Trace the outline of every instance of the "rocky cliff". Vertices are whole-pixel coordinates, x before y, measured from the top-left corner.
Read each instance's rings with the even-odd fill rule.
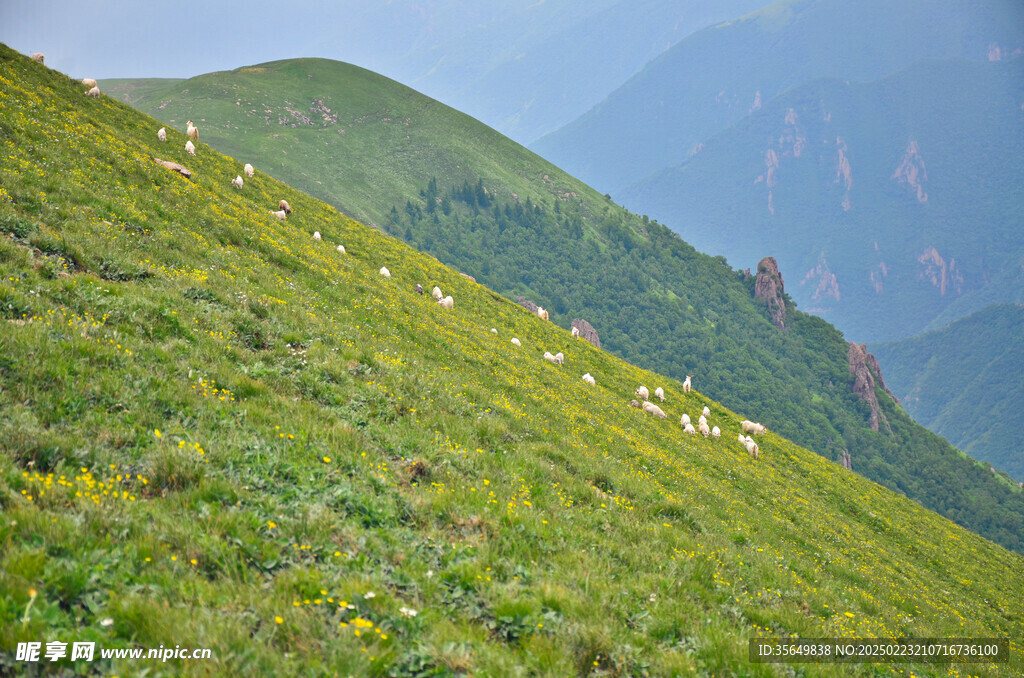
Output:
[[[891,430],[888,422],[881,410],[875,391],[875,384],[879,383],[888,395],[893,396],[884,383],[878,361],[873,355],[867,352],[865,344],[857,344],[849,342],[848,361],[850,373],[855,376],[853,387],[853,392],[869,405],[871,412],[869,419],[869,424],[873,431],[878,431],[880,422],[884,423],[887,429]]]
[[[769,315],[773,323],[780,329],[785,329],[786,309],[783,280],[779,271],[777,262],[774,257],[765,257],[758,264],[754,288],[754,296],[767,304]]]
[[[597,348],[600,349],[601,347],[600,339],[596,330],[588,321],[581,319],[574,319],[571,324],[574,327],[578,329],[580,336],[588,341]]]

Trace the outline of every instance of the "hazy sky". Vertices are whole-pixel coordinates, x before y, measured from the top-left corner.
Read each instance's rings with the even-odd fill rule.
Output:
[[[0,0],[0,41],[24,53],[44,52],[47,65],[75,77],[111,78],[120,77],[185,77],[284,58],[316,56],[345,60],[389,75],[397,57],[423,45],[424,41],[449,40],[475,24],[490,21],[527,4],[526,0],[463,3],[450,0],[391,0],[387,2],[300,0],[285,2],[222,0],[180,3],[158,3],[147,0]]]

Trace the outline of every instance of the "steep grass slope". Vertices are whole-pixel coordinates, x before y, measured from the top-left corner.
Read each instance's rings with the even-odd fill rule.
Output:
[[[1006,471],[1018,481],[1024,481],[1024,453],[1012,442],[1017,436],[1020,421],[1024,420],[1024,395],[1021,382],[1021,367],[1024,363],[1024,306],[1002,304],[989,307],[951,324],[946,328],[901,341],[871,345],[871,349],[881,363],[889,387],[914,418],[976,458],[987,461]]]
[[[190,117],[200,123],[202,139],[356,215],[369,215],[374,223],[511,299],[523,294],[551,311],[552,320],[563,327],[581,316],[597,327],[604,348],[635,363],[683,380],[690,373],[701,392],[737,411],[750,412],[776,432],[837,461],[849,452],[854,469],[1009,547],[1024,551],[1024,494],[913,422],[879,387],[875,396],[891,410],[879,430],[871,430],[869,406],[854,394],[848,347],[841,334],[823,320],[788,309],[785,331],[771,324],[764,303],[753,298],[754,280],[730,268],[724,260],[700,254],[665,227],[625,211],[585,185],[478,122],[390,80],[349,65],[321,60],[290,60],[200,76],[184,82],[101,83],[153,115],[181,126]]]
[[[1011,638],[1013,659],[1008,667],[971,666],[971,673],[990,676],[1022,671],[1019,639],[1024,636],[1022,558],[771,433],[761,438],[761,459],[754,462],[736,442],[737,413],[594,348],[407,247],[260,173],[237,192],[229,183],[242,165],[200,143],[196,158],[184,156],[182,133],[157,143],[157,122],[109,98],[87,99],[78,84],[0,46],[0,472],[0,561],[0,662],[8,674],[26,670],[12,657],[18,641],[91,640],[103,647],[209,646],[211,661],[96,660],[89,669],[121,675],[542,675],[788,675],[788,667],[747,664],[747,640],[757,636],[962,636]],[[905,665],[804,665],[803,676],[949,675],[948,666]],[[685,437],[674,420],[707,404],[724,432],[721,441]],[[637,384],[666,386],[668,420],[655,420],[626,405]],[[412,290],[436,283],[456,298],[451,312]],[[154,162],[154,156],[183,163],[194,173],[191,182]],[[295,210],[284,223],[266,213],[283,196]],[[566,353],[562,368],[541,360],[544,349]],[[593,388],[578,379],[588,371],[598,379]]]

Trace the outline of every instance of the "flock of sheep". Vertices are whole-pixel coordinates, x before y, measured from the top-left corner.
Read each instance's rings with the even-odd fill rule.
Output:
[[[709,427],[707,419],[711,410],[705,406],[698,418],[697,429],[692,425],[690,416],[684,413],[679,421],[685,433],[695,435],[699,432],[705,437],[720,438],[721,432],[719,426]],[[759,458],[759,445],[748,434],[758,435],[767,432],[766,426],[744,419],[741,423],[742,430],[737,439],[754,459]],[[657,405],[649,401],[650,394],[646,386],[641,385],[634,393],[644,401],[631,400],[630,405],[662,419],[668,418],[666,413]],[[193,141],[198,142],[199,130],[190,119],[187,123],[186,133],[189,138],[185,146],[186,152],[192,156],[196,155]],[[444,296],[439,287],[434,286],[431,295],[441,308],[454,309],[454,301],[452,295]],[[279,210],[269,212],[283,221],[292,211],[288,201],[281,199],[278,204]],[[95,97],[101,93],[95,79],[85,78],[81,83],[90,88],[85,94]],[[555,354],[545,351],[543,358],[555,365],[564,365],[564,355],[560,352]],[[238,190],[243,189],[244,181],[240,174],[230,183]],[[538,307],[536,313],[542,320],[549,320],[549,312],[542,307]],[[582,381],[590,385],[596,385],[596,379],[589,373],[582,375]],[[653,393],[663,403],[666,399],[664,389],[658,386]],[[251,179],[254,175],[254,167],[246,162],[243,172]],[[684,394],[691,391],[691,378],[688,374],[683,384]],[[166,129],[162,127],[157,133],[158,141],[165,142],[167,138]],[[387,267],[382,267],[379,272],[383,277],[390,278],[391,274]],[[579,329],[572,327],[572,338],[580,338]],[[521,341],[513,336],[511,343],[517,347],[522,347]],[[319,242],[323,239],[318,231],[312,237]],[[423,287],[418,284],[414,287],[418,293],[423,294]],[[344,255],[345,251],[344,245],[338,245],[337,250]],[[43,54],[32,55],[42,64]],[[497,335],[497,329],[492,328],[491,332]]]

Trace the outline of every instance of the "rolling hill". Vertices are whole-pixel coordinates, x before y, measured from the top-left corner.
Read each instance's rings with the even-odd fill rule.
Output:
[[[863,85],[822,79],[791,90],[704,144],[702,151],[681,165],[658,173],[622,192],[623,202],[671,225],[696,247],[740,262],[770,251],[800,284],[789,287],[800,306],[825,318],[859,341],[886,341],[919,334],[938,317],[947,311],[966,314],[990,304],[1023,301],[1024,234],[1021,230],[1021,201],[1014,188],[1024,180],[1024,59],[988,63],[959,60],[921,62],[891,77]]]
[[[1006,443],[1015,439],[1018,423],[1024,418],[1024,395],[1020,379],[1021,367],[1024,363],[1024,306],[1003,304],[989,307],[956,321],[945,328],[905,340],[870,345],[885,372],[887,384],[900,400],[904,408],[919,422],[944,437],[975,458],[986,461],[1006,471],[1018,481],[1024,481],[1024,456],[1016,446]]]
[[[691,374],[698,390],[735,411],[747,412],[776,432],[837,462],[849,454],[852,468],[1011,548],[1024,548],[1024,493],[913,422],[876,383],[865,357],[826,322],[797,311],[780,286],[770,302],[783,311],[782,329],[774,323],[765,298],[756,297],[757,278],[731,269],[724,259],[701,254],[662,225],[629,213],[519,145],[468,117],[387,79],[350,65],[322,60],[288,60],[207,75],[176,83],[100,83],[103,87],[178,126],[190,118],[200,122],[202,139],[404,240],[511,299],[522,296],[550,310],[552,320],[563,327],[582,317],[596,327],[605,350],[679,380]]]
[[[704,396],[591,347],[426,256],[259,172],[238,191],[229,184],[243,164],[200,143],[195,158],[184,155],[184,135],[172,129],[166,145],[156,141],[157,121],[107,97],[87,99],[78,83],[0,46],[0,406],[0,499],[4,512],[0,577],[0,667],[8,674],[27,670],[14,656],[18,642],[93,641],[103,648],[212,647],[211,660],[96,660],[88,669],[118,674],[380,676],[537,674],[778,675],[774,666],[747,663],[751,637],[1008,637],[1009,665],[970,665],[971,672],[990,677],[1023,670],[1018,639],[1024,636],[1022,558],[772,433],[761,438],[761,458],[755,461],[735,442],[738,415]],[[626,404],[637,383],[666,385],[670,417],[708,405],[725,432],[721,441],[684,437],[677,423],[648,418]],[[948,675],[950,666],[919,664],[806,664],[802,673],[815,676]],[[451,312],[412,290],[415,283],[440,285],[457,299]],[[267,214],[284,197],[295,211],[283,222]],[[567,354],[564,367],[551,366],[539,353],[558,348]],[[187,166],[190,180],[158,163],[155,157]],[[46,666],[69,672],[84,669],[66,658]],[[598,377],[594,388],[579,381],[586,370]]]
[[[681,164],[704,143],[781,94],[821,77],[866,82],[894,74],[923,59],[964,58],[979,61],[1009,56],[1024,48],[1024,9],[1019,3],[991,0],[969,3],[923,3],[912,0],[869,0],[853,3],[842,0],[779,0],[751,14],[699,31],[677,43],[583,116],[532,144],[531,148],[575,176],[617,198],[626,187],[658,171]]]

